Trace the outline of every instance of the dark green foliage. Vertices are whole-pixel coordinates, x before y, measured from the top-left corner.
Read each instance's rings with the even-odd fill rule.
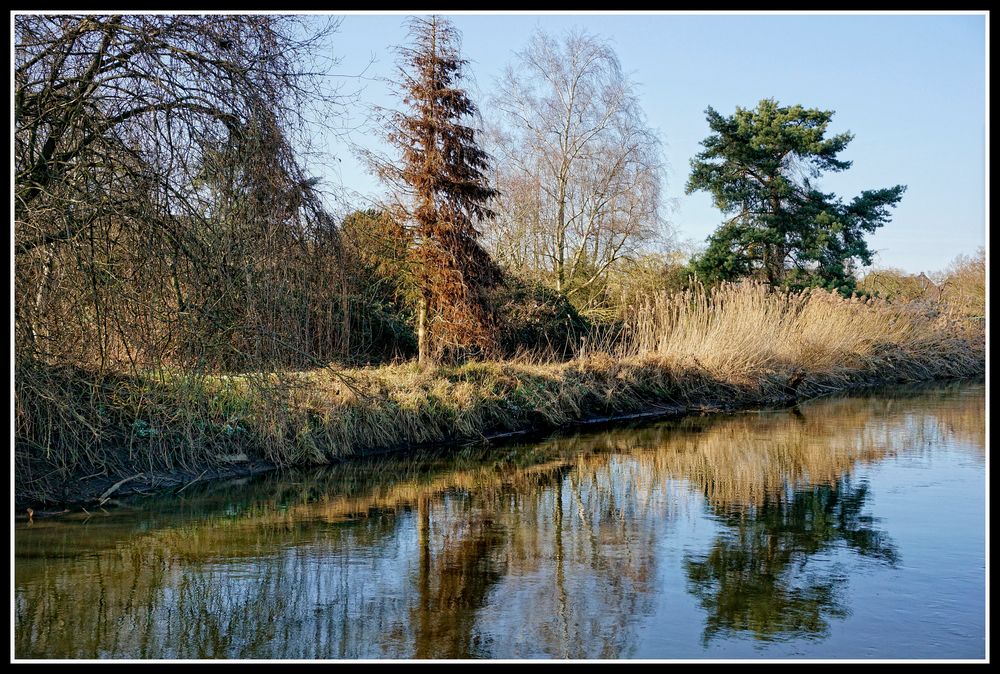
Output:
[[[497,347],[504,358],[524,354],[544,355],[562,359],[572,355],[589,329],[588,321],[581,316],[566,297],[541,282],[508,276],[505,285],[497,288],[490,298],[498,315]]]
[[[718,510],[719,521],[727,527],[706,556],[688,558],[685,562],[691,591],[699,598],[708,615],[703,637],[706,644],[719,634],[748,631],[761,641],[828,633],[829,618],[845,616],[840,589],[836,579],[820,574],[805,573],[808,562],[834,547],[852,551],[859,556],[889,565],[897,563],[898,553],[892,541],[863,512],[868,496],[867,484],[854,484],[847,476],[833,483],[795,492],[790,499],[768,499],[751,514]]]
[[[355,274],[354,285],[357,294],[349,303],[349,332],[353,340],[350,350],[354,361],[367,362],[382,362],[396,358],[407,358],[416,354],[417,340],[413,327],[415,307],[418,297],[412,254],[412,234],[387,212],[371,209],[353,212],[344,219],[340,231],[345,250]]]
[[[771,99],[761,100],[756,109],[737,108],[735,115],[725,118],[710,107],[706,111],[712,134],[701,143],[705,149],[694,158],[686,192],[709,191],[716,206],[729,217],[708,240],[708,248],[694,263],[704,281],[714,282],[753,277],[794,288],[821,286],[850,294],[854,287],[853,268],[857,261],[869,266],[872,256],[864,237],[890,221],[889,209],[899,202],[906,186],[865,191],[846,204],[833,194],[820,191],[812,182],[827,171],[839,172],[850,168],[851,163],[837,158],[854,136],[848,133],[825,137],[833,112],[795,106],[783,107]]]

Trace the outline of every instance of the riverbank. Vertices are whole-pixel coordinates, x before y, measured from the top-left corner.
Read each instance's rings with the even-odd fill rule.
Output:
[[[703,370],[680,368],[657,358],[618,362],[604,354],[560,365],[486,363],[421,371],[413,364],[333,374],[321,371],[275,376],[267,397],[253,398],[262,392],[243,378],[214,378],[201,381],[207,408],[218,410],[214,430],[206,426],[199,437],[184,437],[190,429],[134,423],[102,431],[98,454],[85,454],[64,479],[19,483],[15,496],[18,512],[37,504],[103,505],[125,495],[169,490],[179,494],[191,484],[205,480],[249,476],[287,465],[317,465],[384,452],[481,441],[485,442],[583,425],[609,424],[631,420],[781,405],[852,389],[892,383],[981,376],[983,370],[974,358],[942,359],[934,370],[902,356],[886,354],[881,371],[841,373],[836,377],[797,372],[788,377],[772,373],[752,385],[718,380]],[[169,385],[142,384],[148,419],[182,388],[195,385],[179,376]],[[96,387],[111,401],[136,383],[120,381]],[[282,422],[276,424],[274,392],[281,388],[286,396],[280,407]],[[53,464],[35,459],[32,474]],[[108,437],[118,438],[120,451],[108,445]],[[393,390],[385,386],[388,379],[399,383]],[[106,471],[99,470],[98,459],[104,457]]]
[[[192,480],[248,474],[277,466],[323,464],[380,451],[469,442],[651,412],[670,413],[780,405],[860,386],[982,376],[986,369],[983,325],[963,322],[920,306],[841,298],[827,293],[786,294],[757,287],[740,287],[701,295],[668,297],[637,310],[617,343],[566,362],[483,362],[421,368],[416,362],[355,369],[330,367],[298,372],[220,374],[161,370],[147,374],[96,374],[80,368],[19,363],[15,376],[15,502],[19,510],[30,504],[100,503],[130,491],[183,487]]]

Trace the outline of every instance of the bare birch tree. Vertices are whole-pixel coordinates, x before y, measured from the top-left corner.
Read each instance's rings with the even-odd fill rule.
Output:
[[[555,288],[581,304],[604,282],[610,269],[664,231],[662,212],[663,161],[658,136],[646,123],[634,89],[610,46],[593,35],[574,31],[560,41],[538,31],[503,74],[490,107],[499,113],[493,139],[498,160],[495,182],[502,195],[496,207],[498,215],[491,224],[489,244],[500,261],[518,271],[548,279]]]

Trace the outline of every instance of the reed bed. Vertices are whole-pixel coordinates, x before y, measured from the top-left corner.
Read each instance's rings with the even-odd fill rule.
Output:
[[[850,384],[872,380],[916,380],[945,376],[959,376],[978,367],[982,371],[986,354],[982,326],[940,305],[919,302],[899,303],[877,298],[844,297],[818,288],[794,293],[775,290],[764,284],[748,283],[724,284],[712,290],[699,286],[683,293],[663,294],[648,299],[627,316],[621,335],[602,348],[622,358],[661,356],[681,366],[696,366],[718,380],[760,387],[771,378],[804,380],[808,384]]]

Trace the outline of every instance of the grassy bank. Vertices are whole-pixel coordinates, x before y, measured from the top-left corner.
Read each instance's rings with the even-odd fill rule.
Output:
[[[16,499],[19,503],[95,499],[117,482],[128,477],[235,470],[250,465],[318,464],[377,449],[473,439],[514,431],[555,428],[598,416],[626,414],[661,406],[675,410],[772,404],[862,385],[982,375],[986,367],[983,325],[928,305],[842,298],[825,292],[783,293],[753,283],[651,298],[633,312],[613,337],[593,341],[570,362],[479,362],[421,369],[413,363],[356,369],[325,368],[302,372],[219,374],[172,371],[96,377],[84,370],[31,363],[17,366],[15,407]]]

